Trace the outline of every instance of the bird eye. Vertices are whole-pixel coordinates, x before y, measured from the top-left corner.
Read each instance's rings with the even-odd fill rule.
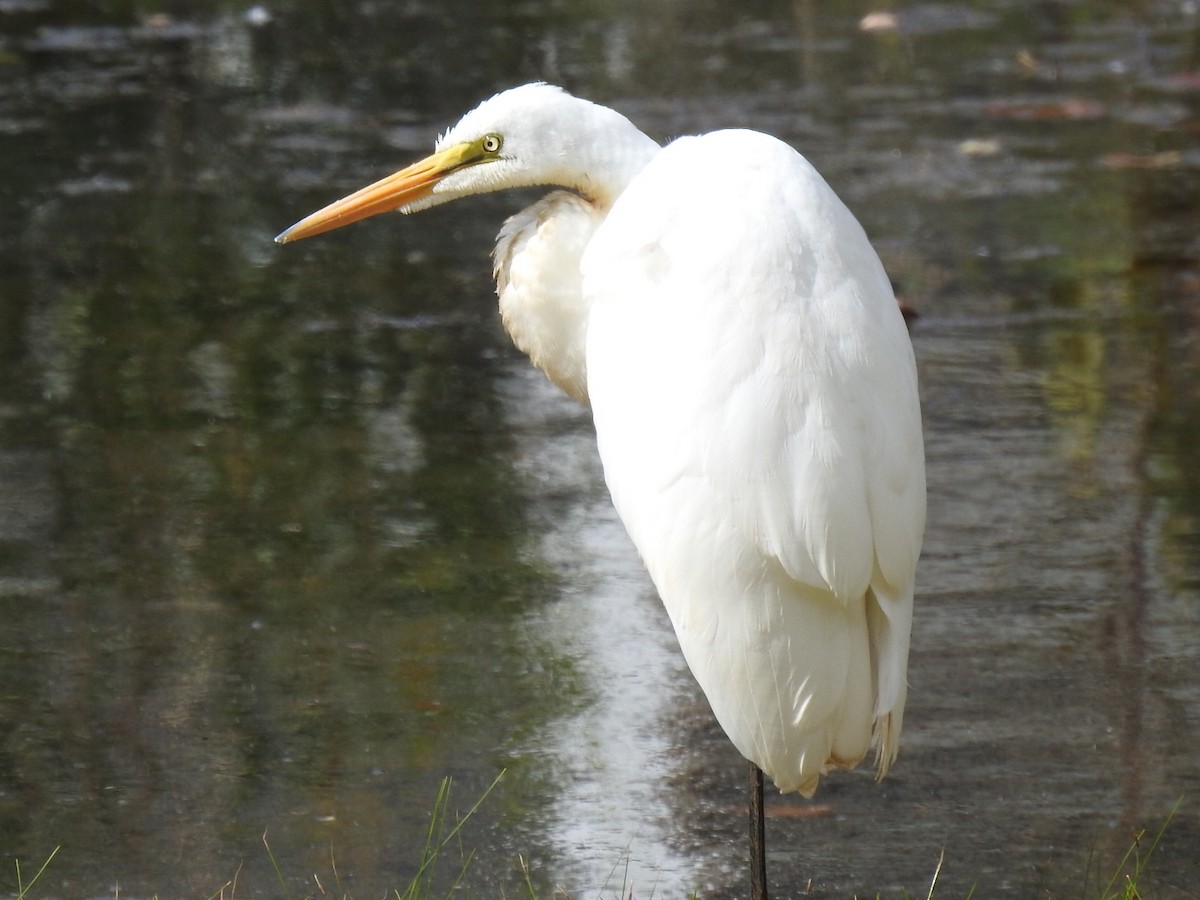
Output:
[[[482,148],[486,153],[493,154],[498,152],[501,146],[502,141],[500,136],[495,134],[487,134],[482,140]]]

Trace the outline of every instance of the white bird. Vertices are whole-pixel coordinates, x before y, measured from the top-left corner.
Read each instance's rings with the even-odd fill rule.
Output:
[[[392,209],[413,212],[466,196],[518,186],[561,187],[504,223],[494,254],[501,317],[515,344],[566,393],[592,409],[604,474],[612,499],[668,611],[687,663],[735,747],[784,791],[811,796],[823,773],[856,765],[874,745],[879,778],[896,759],[904,710],[915,571],[924,529],[925,489],[923,443],[914,354],[887,275],[860,224],[809,162],[782,141],[753,131],[731,130],[678,139],[661,148],[621,114],[541,83],[512,88],[485,101],[439,138],[432,156],[301,219],[275,239],[283,244]]]

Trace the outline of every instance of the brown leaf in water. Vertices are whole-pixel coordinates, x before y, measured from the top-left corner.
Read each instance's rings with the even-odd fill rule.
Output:
[[[1062,100],[1043,103],[1001,102],[991,103],[984,107],[984,115],[990,118],[1026,121],[1074,121],[1101,118],[1106,112],[1105,107],[1096,102],[1079,98],[1067,98]]]
[[[1177,73],[1166,78],[1166,83],[1173,88],[1186,91],[1200,91],[1200,71]]]
[[[1106,155],[1101,158],[1101,164],[1107,168],[1116,169],[1165,169],[1178,167],[1183,159],[1179,151],[1164,151],[1162,152],[1145,154],[1125,153],[1115,153]]]

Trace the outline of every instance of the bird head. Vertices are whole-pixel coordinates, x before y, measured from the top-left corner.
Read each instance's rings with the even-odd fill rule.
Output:
[[[274,239],[281,244],[328,231],[391,210],[410,213],[466,196],[520,186],[557,185],[570,188],[607,206],[659,147],[619,113],[573,96],[556,86],[534,83],[507,90],[481,103],[438,139],[434,154],[347,196],[302,219]]]

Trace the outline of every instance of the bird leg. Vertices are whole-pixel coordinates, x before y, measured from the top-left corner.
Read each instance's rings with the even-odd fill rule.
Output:
[[[750,798],[749,805],[750,827],[750,900],[768,900],[766,872],[764,807],[763,798],[763,772],[753,761],[750,765]]]

